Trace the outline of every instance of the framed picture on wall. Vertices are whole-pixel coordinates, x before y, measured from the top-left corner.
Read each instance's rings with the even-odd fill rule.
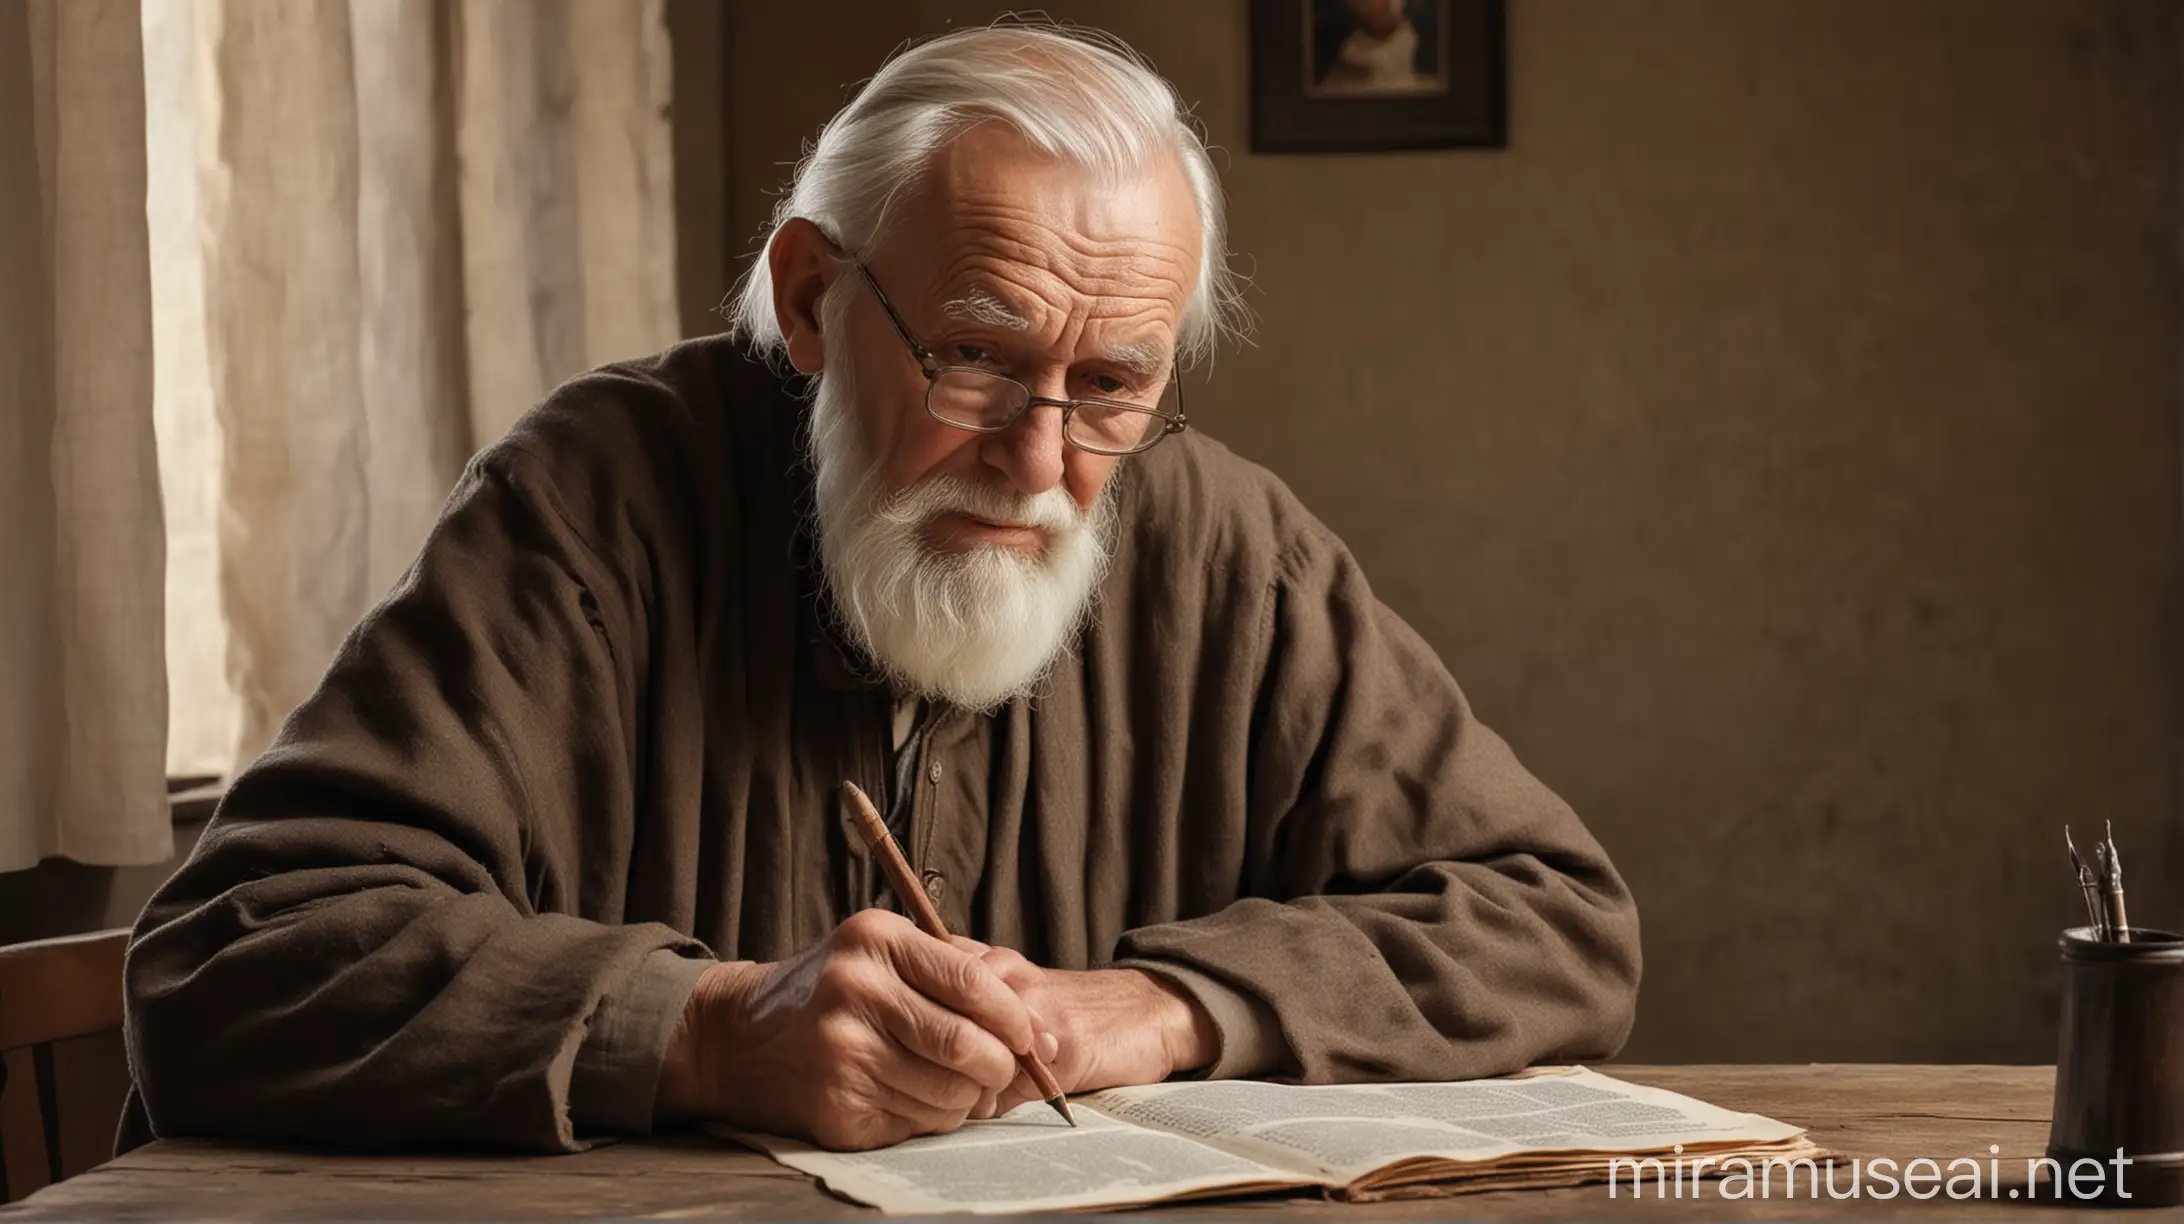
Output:
[[[1505,0],[1249,0],[1253,151],[1258,152],[1319,152],[1478,147],[1497,148],[1506,145]]]

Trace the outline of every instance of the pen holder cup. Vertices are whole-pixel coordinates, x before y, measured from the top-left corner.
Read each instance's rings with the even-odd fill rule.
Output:
[[[2071,1198],[2098,1184],[2100,1197],[2082,1199],[2112,1206],[2169,1206],[2184,1203],[2184,935],[2134,927],[2130,943],[2095,940],[2089,927],[2065,930],[2059,944],[2065,974],[2059,1052],[2048,1154],[2066,1179],[2079,1160],[2099,1160],[2104,1177],[2069,1184]]]

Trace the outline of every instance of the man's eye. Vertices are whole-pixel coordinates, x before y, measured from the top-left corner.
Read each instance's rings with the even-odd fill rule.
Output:
[[[990,365],[995,361],[991,353],[980,346],[971,344],[958,344],[953,347],[959,362],[969,365]]]
[[[1099,396],[1112,397],[1124,395],[1132,388],[1126,381],[1111,375],[1097,375],[1091,381],[1092,388]]]

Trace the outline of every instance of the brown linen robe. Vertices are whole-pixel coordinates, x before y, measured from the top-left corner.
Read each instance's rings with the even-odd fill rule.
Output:
[[[840,652],[817,602],[801,407],[730,341],[715,337],[572,381],[471,464],[414,567],[358,628],[270,750],[236,782],[193,856],[146,908],[127,961],[128,1042],[139,1091],[155,1132],[319,1141],[349,1146],[459,1144],[567,1151],[589,1135],[646,1130],[667,1035],[709,958],[775,960],[807,947],[874,896],[878,876],[836,802],[843,778],[885,792],[891,697]],[[1222,1035],[1219,1075],[1274,1073],[1315,1081],[1462,1078],[1614,1052],[1629,1029],[1639,971],[1638,921],[1627,889],[1583,825],[1477,721],[1433,651],[1373,596],[1352,556],[1274,477],[1193,431],[1118,466],[1121,535],[1093,620],[1039,695],[986,715],[942,713],[920,746],[908,851],[951,927],[1069,970],[1123,963],[1167,974],[1207,1005]]]

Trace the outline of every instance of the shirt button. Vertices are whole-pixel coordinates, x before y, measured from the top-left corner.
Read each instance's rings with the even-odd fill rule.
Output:
[[[929,900],[937,905],[943,901],[946,893],[945,880],[941,872],[934,870],[927,870],[923,875],[924,887]]]
[[[937,760],[930,764],[928,771],[928,780],[936,786],[940,781],[943,773],[943,767]]]

